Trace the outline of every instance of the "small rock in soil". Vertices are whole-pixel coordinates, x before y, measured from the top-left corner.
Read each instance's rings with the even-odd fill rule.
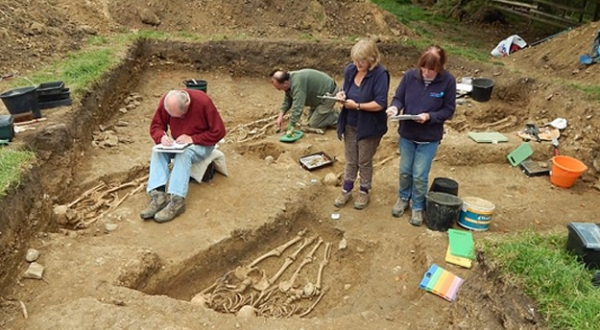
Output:
[[[39,257],[40,253],[38,250],[31,248],[29,249],[28,250],[25,259],[29,262],[31,262],[36,261]]]
[[[42,279],[43,277],[44,268],[41,264],[34,262],[32,262],[29,266],[28,268],[23,275],[23,278],[32,279]]]

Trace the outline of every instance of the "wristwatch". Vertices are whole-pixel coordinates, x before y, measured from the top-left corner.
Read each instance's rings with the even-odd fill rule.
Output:
[[[356,110],[360,111],[361,110],[360,103],[357,103],[357,107]]]

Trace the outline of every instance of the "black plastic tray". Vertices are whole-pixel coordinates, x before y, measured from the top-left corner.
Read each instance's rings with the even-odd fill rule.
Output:
[[[72,104],[72,99],[70,98],[66,98],[68,99],[59,100],[44,102],[38,102],[39,108],[42,109],[47,109],[54,108],[62,106],[68,106]]]
[[[70,96],[70,91],[68,88],[54,94],[51,94],[37,95],[37,98],[38,102],[42,102],[59,100],[69,98]]]
[[[49,89],[42,91],[37,91],[36,89],[36,93],[38,97],[44,97],[49,96],[47,97],[53,96],[59,94],[66,93],[70,92],[70,88],[57,88],[55,89]]]
[[[48,82],[39,84],[36,89],[36,93],[38,96],[41,95],[46,95],[58,93],[62,91],[65,87],[65,83],[62,81],[57,81],[55,82]]]
[[[305,169],[310,171],[332,165],[335,159],[331,157],[323,152],[319,152],[311,154],[301,157],[299,160],[300,165]]]

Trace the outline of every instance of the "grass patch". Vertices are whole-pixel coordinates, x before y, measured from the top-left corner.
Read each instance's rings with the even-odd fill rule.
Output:
[[[0,199],[2,199],[7,193],[10,187],[17,187],[21,182],[21,178],[22,168],[27,164],[32,161],[35,157],[34,153],[29,151],[18,151],[2,148],[0,151]]]
[[[550,329],[597,329],[600,322],[600,289],[592,286],[591,279],[594,271],[586,270],[576,257],[566,252],[567,236],[563,233],[542,234],[530,232],[525,232],[515,235],[485,241],[483,248],[487,260],[494,267],[500,269],[507,280],[524,289],[525,293],[538,302],[538,310],[544,317]]]
[[[583,92],[587,95],[592,99],[598,101],[600,101],[600,86],[596,85],[587,85],[571,84],[572,87]]]
[[[395,16],[398,21],[412,29],[420,37],[418,41],[414,41],[415,45],[418,49],[423,49],[427,46],[433,44],[438,44],[447,50],[451,56],[457,56],[471,61],[484,62],[489,62],[490,58],[489,51],[484,44],[477,43],[482,38],[470,38],[473,32],[456,21],[421,7],[413,5],[409,0],[373,0],[372,2]]]

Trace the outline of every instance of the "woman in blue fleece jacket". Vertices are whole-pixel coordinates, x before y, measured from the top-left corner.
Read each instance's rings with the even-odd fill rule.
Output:
[[[425,207],[425,196],[427,191],[429,174],[433,160],[443,136],[443,123],[452,117],[455,111],[456,91],[456,80],[444,67],[447,60],[446,52],[438,46],[430,46],[424,51],[419,59],[416,69],[412,69],[406,72],[397,88],[390,107],[386,111],[389,116],[398,114],[399,110],[403,110],[403,114],[418,115],[419,119],[401,122],[398,129],[399,135],[400,162],[399,173],[399,188],[398,199],[392,210],[392,215],[399,218],[409,206],[408,202],[412,200],[412,215],[409,222],[413,225],[420,226],[423,221],[423,211]]]
[[[380,63],[380,54],[374,41],[360,40],[351,48],[351,58],[353,62],[345,66],[343,88],[337,95],[343,105],[338,122],[337,130],[338,138],[344,141],[346,166],[344,176],[343,189],[334,202],[335,207],[343,207],[352,196],[352,192],[357,176],[360,172],[360,184],[358,197],[355,201],[354,208],[363,210],[369,202],[369,190],[371,189],[373,172],[373,158],[383,136],[387,131],[387,119],[386,112],[389,87],[389,74],[385,67]]]

